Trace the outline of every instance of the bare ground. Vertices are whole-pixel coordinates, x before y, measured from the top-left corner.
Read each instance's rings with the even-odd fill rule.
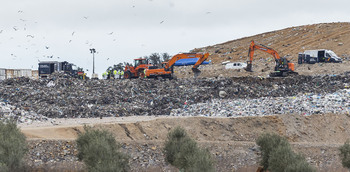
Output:
[[[84,122],[85,124],[103,128],[111,131],[119,142],[128,146],[135,147],[142,145],[148,145],[150,152],[161,154],[161,149],[167,133],[170,129],[179,126],[184,127],[192,137],[198,141],[200,145],[209,149],[216,159],[218,171],[250,171],[258,166],[259,152],[255,144],[255,140],[261,133],[268,132],[273,132],[288,138],[296,152],[302,153],[312,165],[316,166],[321,171],[346,171],[341,165],[338,155],[338,147],[344,143],[350,136],[350,116],[342,114],[328,114],[324,115],[313,115],[309,116],[291,115],[286,115],[255,117],[219,118],[197,117],[151,117],[154,119],[144,121],[133,117],[125,118],[111,122],[98,119],[89,119]],[[33,141],[46,139],[69,140],[74,140],[83,129],[83,124],[78,124],[74,125],[61,123],[55,126],[22,126],[22,130],[29,140]],[[131,163],[133,171],[137,169],[143,169],[145,171],[155,168],[151,166],[143,167],[136,163]],[[165,165],[157,170],[162,170],[166,169],[171,170],[171,167]],[[160,162],[165,160],[158,157]]]

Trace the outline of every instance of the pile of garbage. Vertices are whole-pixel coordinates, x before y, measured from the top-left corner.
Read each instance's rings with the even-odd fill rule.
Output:
[[[0,121],[13,120],[17,122],[18,123],[31,123],[34,121],[44,121],[51,120],[47,117],[42,115],[40,115],[32,111],[28,111],[23,109],[17,108],[16,107],[9,104],[3,100],[0,100]]]
[[[344,89],[333,93],[323,94],[315,94],[313,93],[301,94],[291,97],[263,97],[255,99],[238,99],[232,100],[224,99],[226,100],[215,99],[208,101],[205,103],[200,103],[184,107],[184,108],[173,110],[171,113],[172,116],[214,116],[219,117],[256,116],[260,116],[280,114],[296,114],[303,115],[320,114],[331,113],[335,114],[339,113],[344,114],[350,114],[350,89]]]
[[[281,78],[246,77],[230,78],[193,78],[173,80],[138,79],[126,80],[81,80],[61,74],[55,75],[49,79],[32,80],[27,78],[19,78],[7,79],[0,83],[0,99],[7,104],[27,112],[32,112],[38,116],[44,116],[50,118],[78,118],[116,116],[147,115],[169,115],[175,109],[188,109],[188,107],[199,103],[214,102],[225,104],[225,102],[248,101],[252,99],[256,99],[258,105],[259,98],[268,100],[275,97],[280,97],[295,96],[305,93],[322,94],[333,93],[345,88],[350,82],[349,74],[326,76],[300,76]],[[221,109],[226,110],[230,110],[230,106]],[[199,104],[203,106],[211,106],[207,104]]]

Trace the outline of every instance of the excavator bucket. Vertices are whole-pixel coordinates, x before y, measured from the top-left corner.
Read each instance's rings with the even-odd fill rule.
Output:
[[[200,70],[196,68],[192,68],[193,74],[194,72],[194,77],[196,78],[200,75],[201,71]]]
[[[252,69],[252,64],[251,63],[246,65],[248,66],[244,69],[249,72],[253,72]]]

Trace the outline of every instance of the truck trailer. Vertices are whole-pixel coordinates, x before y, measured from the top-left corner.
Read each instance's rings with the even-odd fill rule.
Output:
[[[330,63],[342,63],[342,59],[336,55],[333,51],[325,49],[321,49],[317,50],[307,50],[303,53],[299,53],[298,58],[298,62],[299,64],[306,63],[312,64],[321,62]]]

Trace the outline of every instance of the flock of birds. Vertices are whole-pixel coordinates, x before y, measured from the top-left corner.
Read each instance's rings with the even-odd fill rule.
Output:
[[[16,24],[16,26],[9,27],[8,29],[4,29],[0,30],[0,33],[3,37],[7,34],[12,35],[9,37],[9,41],[12,41],[13,45],[11,48],[12,52],[9,54],[12,58],[12,60],[18,60],[20,56],[18,52],[25,50],[31,50],[34,55],[33,58],[37,58],[38,63],[43,59],[53,60],[57,60],[61,58],[60,56],[56,56],[52,54],[49,54],[51,50],[55,48],[53,44],[47,43],[53,40],[44,40],[47,38],[40,33],[39,31],[37,35],[29,32],[32,32],[30,28],[30,24],[39,24],[35,20],[35,22],[28,20],[23,19],[25,12],[21,10],[16,11],[20,16],[19,20],[20,22]],[[66,43],[71,44],[75,40],[74,38],[78,32],[72,31],[70,38]],[[112,41],[116,41],[116,35],[113,31],[105,34],[112,37]],[[93,41],[87,40],[85,42],[86,46],[91,47],[93,46]],[[82,19],[85,20],[89,20],[89,16],[83,16]],[[107,58],[108,61],[111,58]],[[47,46],[46,44],[42,42],[46,42]],[[22,40],[26,39],[26,41]]]
[[[62,57],[51,54],[49,50],[55,49],[54,44],[48,43],[53,40],[46,40],[45,36],[41,35],[40,36],[40,32],[36,35],[32,33],[30,27],[29,29],[30,24],[38,24],[38,22],[24,19],[22,18],[25,16],[25,12],[21,10],[18,10],[19,18],[20,23],[10,29],[4,30],[0,30],[0,34],[3,35],[10,32],[12,29],[15,34],[11,34],[12,36],[8,40],[16,40],[16,38],[21,35],[25,36],[27,45],[23,45],[23,38],[19,38],[20,42],[17,42],[17,48],[25,48],[25,50],[32,50],[35,57],[40,63],[40,60],[45,58],[51,60],[59,59]],[[72,30],[69,40],[67,40],[67,44],[72,44],[76,39],[77,32]],[[113,38],[109,40],[114,42],[117,41],[115,31],[112,31],[104,34]],[[10,48],[16,51],[9,54],[15,61],[18,57],[16,54],[17,51],[23,51],[23,49],[19,50],[15,50],[14,48]],[[91,47],[93,46],[93,41],[89,40],[85,41],[86,46]],[[81,20],[90,20],[89,16],[83,16]],[[165,21],[163,20],[158,23],[162,25]],[[206,12],[206,14],[210,14],[212,12]],[[106,58],[107,61],[112,58]],[[134,4],[131,8],[135,8]],[[42,40],[39,39],[42,38]]]

